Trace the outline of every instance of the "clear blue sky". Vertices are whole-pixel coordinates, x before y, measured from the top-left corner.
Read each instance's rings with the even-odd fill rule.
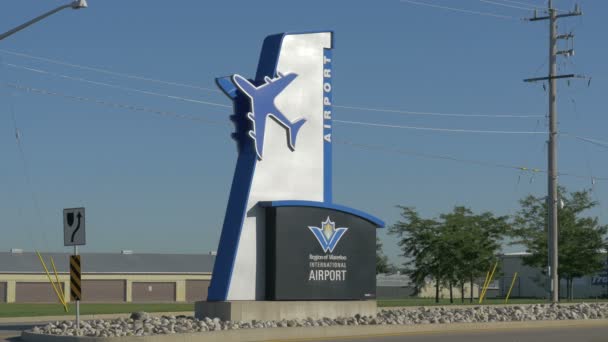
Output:
[[[1,42],[1,49],[140,76],[211,88],[215,77],[237,73],[253,76],[264,36],[278,32],[328,29],[335,30],[334,97],[336,105],[444,113],[546,115],[548,99],[541,85],[523,84],[522,78],[547,75],[548,22],[531,23],[419,6],[395,0],[368,1],[158,1],[90,0],[88,10],[61,12]],[[229,105],[221,93],[126,78],[0,53],[0,247],[62,251],[62,207],[85,206],[87,210],[88,245],[82,251],[114,251],[203,253],[216,249],[236,158],[228,108],[181,101],[66,79],[63,75],[130,88]],[[515,213],[520,198],[528,194],[544,195],[546,187],[545,175],[445,160],[437,160],[384,151],[371,151],[335,143],[334,148],[334,202],[371,212],[392,225],[400,216],[395,204],[414,206],[429,217],[463,204],[477,211],[490,210],[503,215]],[[582,1],[585,17],[560,20],[560,31],[576,30],[576,56],[568,62],[560,61],[560,71],[590,74],[594,78],[589,88],[586,81],[559,82],[559,122],[561,131],[605,141],[608,120],[605,103],[608,76],[605,14],[608,9],[606,1]],[[335,138],[350,142],[508,165],[546,168],[545,135],[453,133],[335,124]],[[545,118],[478,118],[410,115],[335,108],[335,119],[396,125],[479,130],[522,131],[546,130]],[[564,136],[560,138],[559,169],[588,178],[561,177],[560,183],[573,190],[592,187],[591,177],[608,177],[607,149]],[[64,1],[3,0],[0,12],[0,31],[7,30]],[[72,95],[187,115],[215,122],[193,121],[8,89],[6,82]],[[419,0],[441,5],[518,17],[530,16],[531,12],[470,0]],[[608,181],[596,181],[594,194],[603,206],[590,213],[608,220]],[[398,263],[395,238],[380,232],[387,254]],[[13,115],[19,129],[23,156],[16,143]],[[555,0],[557,7],[571,9],[573,0]],[[19,67],[33,68],[54,74],[28,71]],[[543,4],[541,0],[519,0],[528,3]]]

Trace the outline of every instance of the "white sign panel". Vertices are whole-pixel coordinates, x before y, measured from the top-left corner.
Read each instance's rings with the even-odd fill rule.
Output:
[[[64,246],[86,245],[85,222],[85,208],[71,208],[69,209],[64,209],[63,212],[64,240]]]

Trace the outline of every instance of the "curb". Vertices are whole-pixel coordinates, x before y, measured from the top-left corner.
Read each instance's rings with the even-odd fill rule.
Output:
[[[78,341],[91,342],[166,342],[170,341],[187,342],[205,341],[210,342],[249,342],[286,340],[295,341],[301,341],[325,339],[411,335],[497,331],[504,330],[520,330],[550,328],[558,329],[563,328],[577,328],[604,327],[608,326],[608,319],[601,319],[597,320],[577,320],[565,321],[561,320],[547,321],[535,321],[484,323],[427,324],[423,325],[395,325],[361,326],[304,327],[290,328],[273,328],[230,330],[194,333],[145,336],[115,337],[104,338],[100,337],[82,337],[46,335],[23,332],[21,336],[22,340],[28,342],[50,342],[63,341],[74,342]]]

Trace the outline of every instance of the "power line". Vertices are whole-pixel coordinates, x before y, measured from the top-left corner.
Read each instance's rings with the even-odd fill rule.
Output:
[[[518,1],[510,0],[500,0],[498,1],[509,3],[517,4],[531,7],[530,9],[532,10],[537,9],[541,9],[546,10],[543,6],[545,5],[541,4],[536,4]],[[564,10],[553,7],[554,10],[561,11],[566,11]]]
[[[402,2],[418,5],[448,10],[464,13],[473,14],[492,17],[511,20],[516,20],[516,18],[511,16],[502,15],[493,13],[475,11],[471,10],[450,7],[433,4],[422,2],[415,1],[411,0],[399,0]]]
[[[337,108],[356,110],[397,114],[412,115],[450,117],[477,118],[540,118],[544,115],[520,114],[502,114],[498,115],[484,114],[438,113],[440,112],[432,112],[412,111],[393,109],[387,109],[366,107],[333,105]],[[6,63],[5,65],[15,68],[38,73],[53,75],[57,77],[99,85],[130,91],[143,92],[146,94],[172,98],[174,95],[162,94],[156,95],[144,90],[130,88],[117,85],[94,81],[55,73],[45,70],[22,66],[14,64]],[[128,77],[168,84],[175,84],[172,82],[155,79],[129,75],[106,70],[102,70],[95,68],[64,62],[49,59],[45,57],[34,56],[0,49],[0,52],[4,52],[23,57],[55,62],[61,65],[72,66],[89,70],[98,71],[120,76]],[[195,88],[201,88],[196,86],[187,84],[178,84],[180,85]],[[197,101],[199,100],[184,98],[188,100]],[[231,106],[224,105],[220,105],[228,108]]]
[[[518,1],[510,0],[500,0],[498,1],[515,4],[526,6],[527,6],[533,9],[538,9],[542,8],[541,5],[537,5],[532,3]]]
[[[201,87],[193,85],[169,81],[166,81],[153,78],[145,77],[112,71],[104,69],[65,62],[43,57],[35,56],[23,53],[2,49],[0,49],[0,52],[16,56],[28,58],[65,66],[91,71],[103,73],[110,75],[124,77],[139,80],[152,82],[175,86],[183,87],[201,90],[221,93],[219,90],[210,88]]]
[[[5,86],[11,88],[31,93],[54,96],[82,102],[89,102],[104,106],[123,109],[140,112],[146,112],[163,116],[193,121],[202,122],[216,125],[227,126],[229,125],[226,121],[211,120],[194,116],[181,114],[169,111],[153,109],[146,107],[117,103],[93,98],[70,95],[44,89],[29,87],[11,83],[4,83]]]
[[[144,90],[128,87],[102,82],[94,81],[87,79],[56,73],[45,70],[26,67],[9,63],[5,63],[6,66],[38,73],[45,74],[70,80],[92,84],[121,90],[135,92],[147,95],[162,97],[180,101],[195,103],[228,108],[232,108],[232,106],[218,103],[193,99],[174,95],[166,94]]]
[[[469,159],[458,158],[450,156],[424,153],[381,145],[374,145],[362,144],[344,140],[334,140],[334,142],[338,144],[351,146],[356,148],[375,151],[380,151],[403,155],[407,155],[429,159],[446,160],[476,165],[481,166],[508,169],[533,173],[548,173],[544,169],[513,165],[513,164],[496,163],[492,162]],[[582,175],[570,173],[561,173],[558,175],[582,179],[590,179],[590,177]],[[608,177],[594,177],[595,181],[608,181]]]
[[[145,112],[192,121],[196,121],[225,126],[230,125],[223,121],[206,119],[191,115],[181,114],[176,112],[160,110],[142,106],[119,103],[88,97],[77,96],[49,90],[10,83],[4,83],[5,86],[11,88],[37,94],[54,96],[82,102],[87,102],[105,106],[140,112]],[[430,131],[464,133],[510,134],[543,134],[546,132],[532,131],[511,131],[489,130],[458,129],[414,126],[394,125],[377,123],[342,120],[334,119],[333,121],[338,123],[376,127]],[[608,142],[567,133],[561,133],[561,135],[574,137],[574,138],[608,148]]]
[[[101,105],[137,111],[143,111],[166,116],[170,116],[182,119],[207,122],[215,124],[225,124],[223,122],[212,120],[204,119],[197,117],[180,114],[173,112],[158,110],[140,106],[136,106],[111,102],[94,98],[70,95],[49,90],[25,86],[12,83],[3,83],[8,87],[32,93],[56,96],[83,102],[89,102]],[[424,127],[414,126],[392,125],[376,123],[342,120],[337,120],[332,120],[339,123],[377,127],[405,129],[429,131],[464,133],[508,134],[544,134],[544,132],[518,131],[479,130]]]
[[[596,190],[596,184],[592,166],[590,161],[589,154],[589,147],[587,144],[585,147],[585,153],[583,153],[585,158],[588,173],[591,178],[591,185],[590,190],[591,194],[595,200],[599,207],[599,215],[600,221],[603,221],[603,213],[604,209],[600,200],[598,194]]]
[[[54,91],[26,86],[10,83],[5,83],[6,87],[22,90],[27,92],[48,95],[57,96],[78,101],[95,103],[101,105],[132,110],[150,112],[156,114],[170,116],[183,119],[209,122],[217,124],[223,124],[223,122],[199,118],[167,111],[162,111],[145,107],[111,102],[94,98],[70,95]],[[473,130],[465,129],[459,129],[437,128],[412,126],[390,125],[374,123],[342,120],[332,120],[335,122],[347,124],[394,128],[434,131],[470,133],[484,133],[507,134],[538,134],[543,132],[498,131]]]
[[[17,114],[15,108],[14,94],[9,92],[8,97],[9,101],[8,101],[14,132],[15,141],[21,162],[23,177],[27,186],[30,188],[25,191],[29,190],[30,195],[34,209],[33,210],[36,214],[41,226],[43,226],[43,222],[41,218],[41,213],[38,199],[34,191],[29,173],[29,169],[26,156],[21,141],[21,132],[17,120]],[[30,243],[38,249],[39,246],[36,239],[35,241],[31,225],[24,222],[24,220],[21,220],[22,226],[22,230],[26,231],[30,241]],[[17,211],[21,219],[23,216],[23,209],[20,204]],[[0,55],[0,67],[3,67],[3,57]],[[14,195],[13,202],[21,202]],[[46,236],[43,230],[43,235],[46,242]],[[4,67],[0,69],[4,72]]]
[[[222,121],[210,120],[188,115],[181,114],[173,112],[158,110],[145,107],[116,103],[98,99],[69,95],[43,89],[35,88],[9,83],[4,83],[5,86],[11,88],[37,94],[47,95],[60,97],[83,102],[89,102],[105,106],[129,110],[139,112],[147,112],[163,116],[193,121],[201,123],[228,127],[229,123]],[[371,150],[379,150],[401,154],[407,154],[420,157],[448,160],[478,165],[517,170],[520,171],[536,173],[546,173],[546,171],[541,169],[498,163],[467,159],[463,159],[450,156],[429,154],[393,148],[393,147],[378,145],[368,145],[339,140],[335,143]],[[560,173],[560,175],[584,179],[589,179],[589,177],[581,175],[569,173]],[[608,177],[594,177],[593,179],[597,181],[608,181]]]
[[[365,107],[345,106],[335,105],[332,107],[339,108],[357,110],[365,111],[378,112],[401,114],[411,115],[434,116],[453,117],[476,118],[543,118],[545,115],[521,114],[501,114],[497,115],[485,114],[472,114],[450,113],[429,112],[411,111],[392,109],[382,109]]]
[[[515,5],[511,5],[493,1],[487,0],[478,0],[481,2],[499,6],[507,7],[508,8],[521,9],[527,11],[533,10],[535,8],[517,6]]]
[[[521,167],[505,164],[475,160],[458,158],[450,156],[425,153],[380,145],[370,145],[357,143],[349,141],[335,140],[337,144],[347,145],[369,150],[376,150],[420,157],[432,159],[447,160],[483,166],[520,170],[518,171],[527,170],[534,172],[542,172],[542,170],[534,168]]]
[[[579,140],[582,141],[596,145],[601,147],[608,148],[608,142],[599,140],[597,139],[579,136],[566,133],[562,133],[562,135],[567,136],[569,136]]]
[[[29,189],[30,195],[35,212],[41,226],[44,227],[44,221],[41,210],[40,203],[37,193],[35,191],[27,158],[22,142],[22,135],[17,122],[17,117],[14,103],[11,96],[11,101],[10,105],[12,122],[15,134],[15,139],[17,147],[22,164],[23,173],[26,184]],[[44,243],[48,248],[48,242],[46,233],[42,230],[42,235]],[[34,242],[31,229],[28,225],[28,233],[30,238],[30,242]]]
[[[461,129],[441,128],[425,127],[413,126],[395,125],[356,121],[338,120],[334,119],[333,122],[343,123],[347,124],[377,127],[391,128],[402,129],[419,130],[430,131],[451,132],[458,133],[472,133],[495,134],[546,134],[546,132],[532,131],[510,131],[488,130]]]

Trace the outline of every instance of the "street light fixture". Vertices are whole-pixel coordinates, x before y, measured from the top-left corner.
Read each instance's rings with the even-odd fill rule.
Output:
[[[17,32],[22,30],[31,25],[45,18],[66,8],[79,9],[88,7],[86,0],[76,0],[66,5],[60,6],[37,17],[19,26],[0,35],[0,41],[8,37]]]
[[[77,9],[86,8],[88,7],[86,0],[75,0],[77,1],[73,1],[71,5],[73,9]]]

